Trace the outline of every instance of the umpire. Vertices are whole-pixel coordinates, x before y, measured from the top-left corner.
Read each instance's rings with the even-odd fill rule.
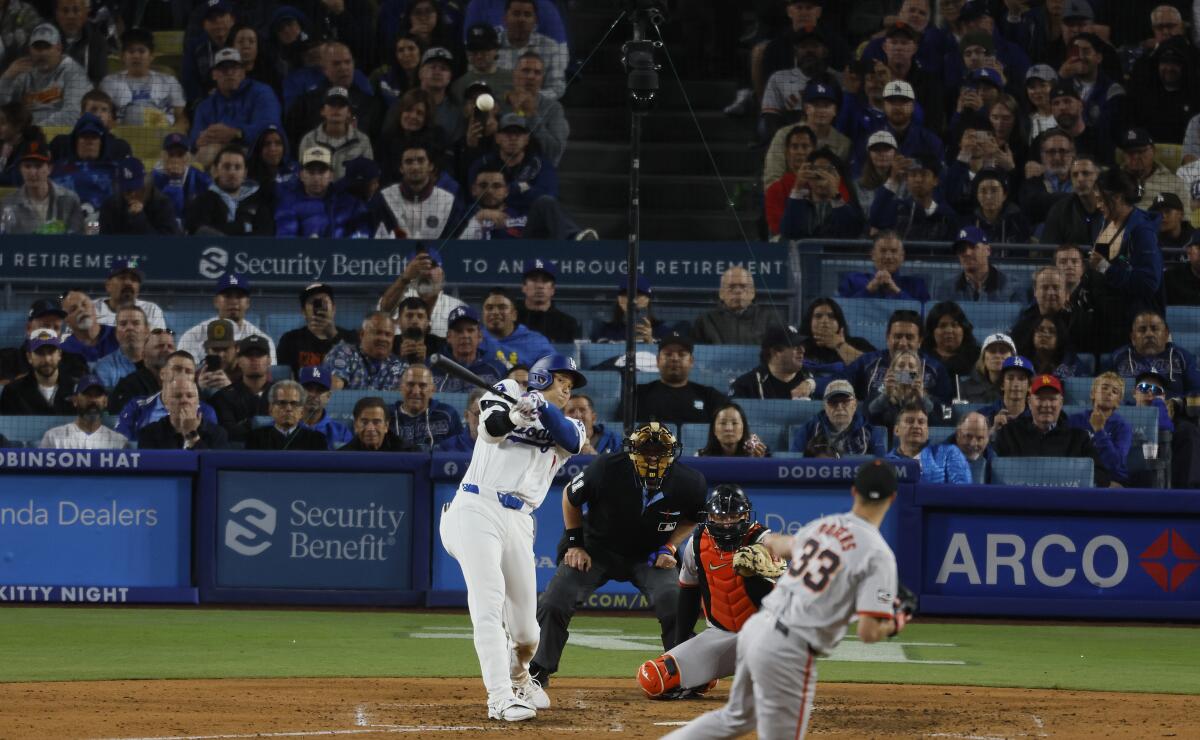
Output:
[[[703,474],[675,461],[682,447],[668,428],[655,421],[636,429],[624,442],[622,451],[599,456],[564,487],[563,506],[565,533],[558,547],[558,569],[538,603],[537,618],[540,628],[540,644],[528,670],[543,687],[548,686],[550,674],[557,672],[562,652],[568,638],[568,626],[577,606],[609,580],[632,582],[649,600],[660,624],[663,646],[668,650],[674,646],[678,584],[676,550],[689,538],[704,507],[707,487]]]

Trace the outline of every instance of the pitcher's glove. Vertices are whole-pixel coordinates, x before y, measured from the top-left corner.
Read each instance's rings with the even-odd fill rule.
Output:
[[[893,603],[893,612],[894,630],[890,636],[895,636],[916,616],[918,609],[918,596],[900,582],[898,586],[898,591]]]
[[[758,576],[769,578],[777,578],[783,574],[787,567],[786,561],[775,559],[766,546],[761,543],[756,543],[751,545],[742,546],[735,553],[733,559],[734,570],[743,577]]]

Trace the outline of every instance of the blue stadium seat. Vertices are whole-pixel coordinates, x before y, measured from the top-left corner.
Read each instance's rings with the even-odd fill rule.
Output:
[[[257,415],[252,420],[252,428],[255,429],[272,426],[274,423],[273,417],[266,415]]]
[[[578,364],[579,360],[579,349],[575,342],[570,343],[557,343],[553,344],[554,351],[559,354],[565,355],[575,359]]]
[[[705,446],[707,442],[708,425],[702,424],[684,424],[681,428],[681,433],[680,440],[683,445],[683,455],[695,455],[697,451]]]
[[[761,349],[758,345],[719,345],[699,344],[694,347],[695,370],[726,371],[735,375],[740,375],[758,366]]]
[[[20,345],[25,334],[26,314],[17,311],[0,312],[0,335],[3,339],[3,346],[14,347]]]
[[[1079,370],[1082,375],[1086,375],[1090,378],[1096,375],[1096,368],[1095,355],[1086,353],[1078,356]]]
[[[274,365],[270,369],[272,383],[273,382],[292,379],[291,367],[287,365]]]
[[[619,399],[621,391],[621,372],[614,370],[607,370],[603,371],[586,371],[587,384],[580,392],[588,396],[597,408],[599,403],[604,400]],[[639,373],[639,379],[643,378]]]
[[[973,461],[968,461],[971,470],[972,482],[976,484],[984,484],[988,482],[988,465],[986,457],[982,457]]]
[[[1200,332],[1192,331],[1176,331],[1173,327],[1171,333],[1171,337],[1175,344],[1180,347],[1193,354],[1200,352]]]
[[[75,416],[48,416],[27,415],[23,416],[0,416],[0,433],[11,441],[23,443],[24,446],[36,446],[48,429],[68,423],[74,420]],[[104,423],[108,426],[112,426],[113,419],[106,417]]]
[[[1092,487],[1094,483],[1094,467],[1092,458],[1027,457],[1008,457],[996,459],[992,466],[992,483],[1007,485],[1053,486],[1074,487]]]
[[[712,387],[721,392],[726,394],[729,392],[731,384],[740,373],[736,374],[728,370],[712,369],[707,370],[693,369],[689,375],[689,380],[693,382]]]
[[[379,396],[390,406],[401,399],[399,391],[341,390],[334,392],[326,408],[327,413],[333,418],[347,423],[353,419],[352,413],[354,405],[362,398],[370,396]],[[437,398],[442,399],[443,397],[458,394],[438,394]]]
[[[978,403],[956,404],[952,404],[952,416],[955,426],[968,414],[973,411],[977,411],[989,404]]]
[[[1157,444],[1159,437],[1159,412],[1156,407],[1122,406],[1115,412],[1128,422],[1132,428],[1133,445],[1138,446],[1143,443],[1150,443]]]
[[[1173,334],[1177,332],[1189,332],[1200,333],[1200,306],[1167,306],[1166,315],[1169,326]]]
[[[929,426],[929,440],[930,444],[941,444],[945,443],[947,439],[955,433],[956,428],[952,426]]]
[[[1088,377],[1074,377],[1072,378],[1067,378],[1064,383],[1065,402],[1070,405],[1086,404],[1090,404],[1090,396],[1091,388],[1094,378]]]
[[[772,451],[771,456],[777,459],[801,459],[805,456],[800,452],[793,452],[789,450],[780,450],[778,451]]]
[[[592,401],[594,409],[599,419],[619,419],[623,414],[620,396],[615,394],[603,395],[592,392],[590,385],[585,390],[588,396]],[[620,421],[617,426],[621,426]]]
[[[885,347],[886,330],[888,319],[893,312],[899,310],[912,310],[922,314],[922,304],[916,301],[867,298],[838,298],[837,301],[844,311],[852,335],[861,337],[878,347]]]
[[[1001,332],[1007,334],[1015,323],[1023,305],[1018,303],[964,302],[960,304],[964,312],[974,327],[973,333],[977,341],[982,342],[986,336],[992,333]]]
[[[752,430],[756,430],[764,425],[777,425],[784,426],[800,424],[806,422],[821,411],[823,403],[813,400],[744,399],[736,401],[743,409]]]

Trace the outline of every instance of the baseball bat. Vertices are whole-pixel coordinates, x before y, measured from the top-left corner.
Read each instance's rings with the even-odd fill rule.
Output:
[[[434,354],[429,357],[429,367],[440,369],[446,373],[477,387],[500,396],[510,402],[516,404],[517,400],[508,395],[496,389],[493,385],[462,365],[451,359],[439,354]]]

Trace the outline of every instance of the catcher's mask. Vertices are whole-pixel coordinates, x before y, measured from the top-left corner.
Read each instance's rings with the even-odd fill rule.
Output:
[[[646,491],[657,491],[675,459],[681,454],[682,446],[669,429],[658,422],[651,422],[635,430],[623,442],[622,448],[629,456],[634,465],[641,483]]]
[[[731,484],[722,484],[714,488],[707,500],[705,510],[705,526],[718,548],[725,551],[733,551],[738,549],[744,536],[750,528],[753,517],[750,501],[745,493],[739,486]],[[720,522],[713,518],[720,517]]]

